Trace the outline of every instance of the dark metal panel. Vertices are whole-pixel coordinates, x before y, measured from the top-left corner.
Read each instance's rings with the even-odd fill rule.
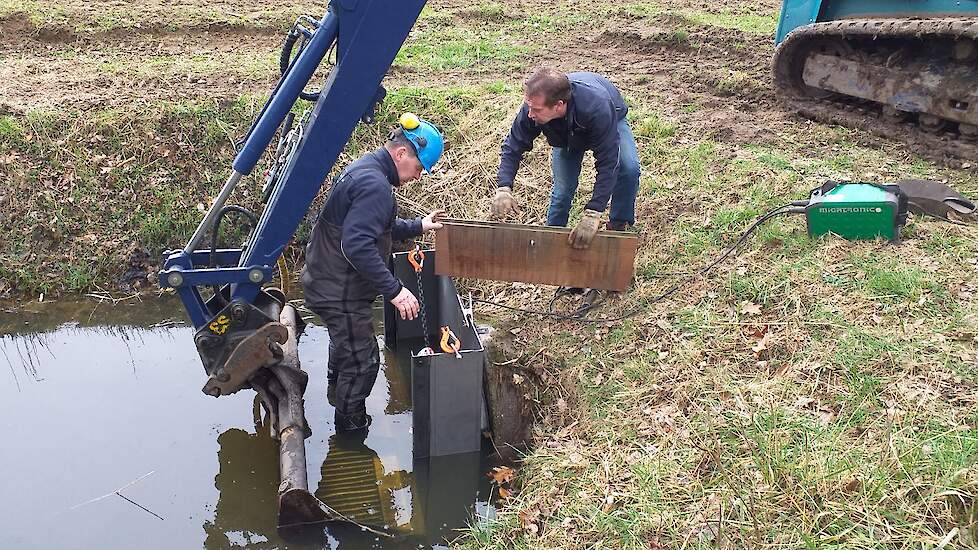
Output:
[[[434,271],[434,259],[437,254],[432,250],[424,250],[425,258],[421,276],[423,292],[419,292],[417,275],[407,258],[407,253],[397,253],[392,255],[392,270],[397,279],[420,300],[424,297],[425,309],[429,319],[428,326],[431,342],[435,343],[439,328],[440,294]],[[390,301],[385,301],[384,310],[385,346],[392,350],[398,349],[398,343],[404,341],[421,341],[423,336],[422,320],[420,316],[414,320],[402,320]]]
[[[638,243],[637,235],[623,232],[600,231],[589,248],[581,250],[572,248],[567,241],[571,230],[567,228],[533,226],[466,220],[446,220],[444,229],[436,233],[436,247],[440,253],[435,262],[435,271],[437,275],[567,286],[622,291],[628,289],[634,270],[634,259]]]
[[[423,331],[420,317],[412,321],[402,320],[391,304],[385,304],[385,346],[392,350],[411,352],[411,391],[415,459],[479,451],[481,447],[481,434],[487,423],[483,390],[485,353],[473,323],[466,321],[453,279],[434,274],[435,252],[428,250],[426,254],[421,276],[422,292],[418,292],[418,278],[405,253],[393,254],[392,268],[397,278],[419,298],[423,298],[430,338],[426,343],[422,338]],[[446,325],[450,327],[461,343],[459,358],[453,353],[417,356],[428,344],[438,350],[440,327]]]
[[[415,458],[422,458],[480,451],[481,445],[481,432],[484,406],[482,397],[484,353],[481,349],[461,352],[461,360],[453,354],[440,354],[428,356],[412,357],[412,383],[414,454]]]

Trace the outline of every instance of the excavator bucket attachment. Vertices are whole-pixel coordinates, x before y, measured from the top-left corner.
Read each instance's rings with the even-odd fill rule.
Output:
[[[976,204],[971,200],[947,185],[939,182],[926,180],[903,180],[896,183],[907,197],[910,210],[918,215],[928,215],[955,223],[974,222],[976,217]]]
[[[283,296],[273,288],[259,296],[269,296],[253,304],[232,300],[211,322],[200,329],[196,340],[209,377],[202,391],[217,398],[247,388],[254,389],[269,420],[270,435],[280,443],[279,454],[280,473],[278,526],[283,535],[300,534],[309,526],[319,524],[328,519],[317,498],[309,492],[304,441],[312,433],[305,418],[303,397],[308,381],[308,374],[301,370],[298,355],[297,339],[301,331],[295,309],[290,305],[282,305]]]

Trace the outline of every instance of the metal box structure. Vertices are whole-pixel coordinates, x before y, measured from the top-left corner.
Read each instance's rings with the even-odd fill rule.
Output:
[[[408,348],[411,353],[414,458],[418,459],[480,451],[482,442],[482,431],[487,425],[483,387],[485,354],[470,310],[464,310],[453,281],[448,277],[435,275],[433,267],[435,251],[425,251],[425,259],[420,277],[408,261],[406,253],[393,254],[393,270],[398,279],[423,302],[424,319],[402,320],[391,303],[385,304],[385,346],[393,350]],[[449,326],[460,342],[458,353],[444,353],[439,350],[440,328]],[[421,352],[430,345],[437,352],[429,355]]]

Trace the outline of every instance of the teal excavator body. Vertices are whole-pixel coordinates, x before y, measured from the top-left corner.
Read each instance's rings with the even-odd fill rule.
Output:
[[[927,146],[956,157],[978,158],[978,0],[787,0],[783,3],[776,38],[777,47],[773,64],[776,84],[782,93],[793,99],[808,103],[806,110],[816,111],[819,104],[823,114],[814,117],[847,124],[845,111],[876,117],[881,125],[897,126],[900,131],[882,132],[893,137],[921,136]]]
[[[818,0],[787,0],[783,3],[775,42],[780,44],[790,32],[800,27],[816,23],[837,21],[848,19],[870,19],[877,20],[896,19],[905,20],[956,17],[978,17],[978,2],[970,0],[848,0],[829,2]]]

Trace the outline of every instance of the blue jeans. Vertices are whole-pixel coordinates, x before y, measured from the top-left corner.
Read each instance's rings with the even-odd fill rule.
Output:
[[[618,122],[619,143],[619,163],[617,180],[612,193],[609,219],[612,223],[635,224],[635,202],[639,187],[640,169],[636,142],[626,118]],[[572,202],[577,189],[584,155],[584,151],[577,151],[555,147],[552,151],[552,167],[554,184],[547,216],[547,225],[552,226],[566,226]]]

